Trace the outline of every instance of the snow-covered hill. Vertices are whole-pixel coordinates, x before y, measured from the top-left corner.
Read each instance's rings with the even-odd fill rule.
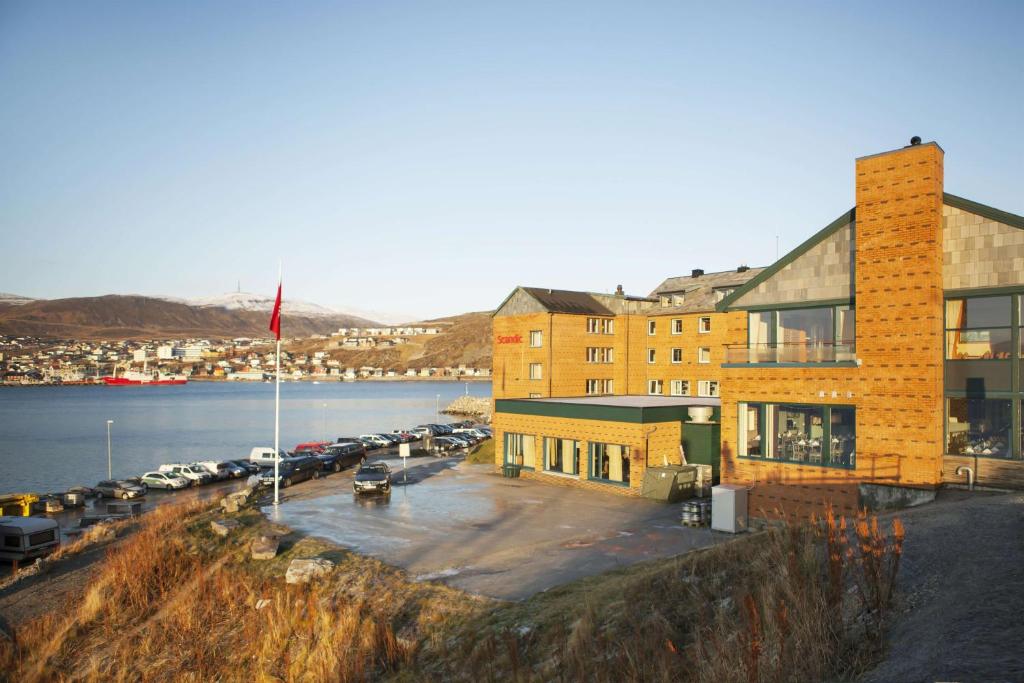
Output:
[[[9,293],[0,292],[0,305],[23,305],[36,300],[31,298]]]

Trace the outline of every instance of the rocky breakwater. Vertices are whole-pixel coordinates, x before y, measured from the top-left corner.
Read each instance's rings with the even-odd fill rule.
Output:
[[[490,423],[492,415],[492,399],[465,395],[457,398],[441,412],[451,415],[464,415],[478,418],[483,422]]]

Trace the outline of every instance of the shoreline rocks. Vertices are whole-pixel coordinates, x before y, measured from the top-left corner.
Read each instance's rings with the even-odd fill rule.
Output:
[[[464,395],[457,398],[445,408],[442,412],[449,415],[465,415],[480,418],[482,422],[490,423],[492,414],[492,403],[490,398],[486,398]]]

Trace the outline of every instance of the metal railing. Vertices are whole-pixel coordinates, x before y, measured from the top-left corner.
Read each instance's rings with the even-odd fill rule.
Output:
[[[771,343],[740,345],[726,345],[726,362],[736,364],[810,363],[830,363],[856,360],[855,343],[816,342],[805,343]]]

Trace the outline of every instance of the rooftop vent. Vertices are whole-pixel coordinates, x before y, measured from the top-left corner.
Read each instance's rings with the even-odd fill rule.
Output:
[[[704,270],[702,269],[693,269],[691,274],[692,278],[698,278],[703,275],[704,275]]]
[[[616,288],[615,294],[618,296],[624,296],[624,292],[623,287],[620,283]]]
[[[912,146],[916,146],[921,144],[922,140],[920,136],[919,136],[914,135],[910,140],[910,145]]]
[[[749,266],[745,265],[740,265],[737,269],[737,273],[742,273],[746,272],[750,269]]]

